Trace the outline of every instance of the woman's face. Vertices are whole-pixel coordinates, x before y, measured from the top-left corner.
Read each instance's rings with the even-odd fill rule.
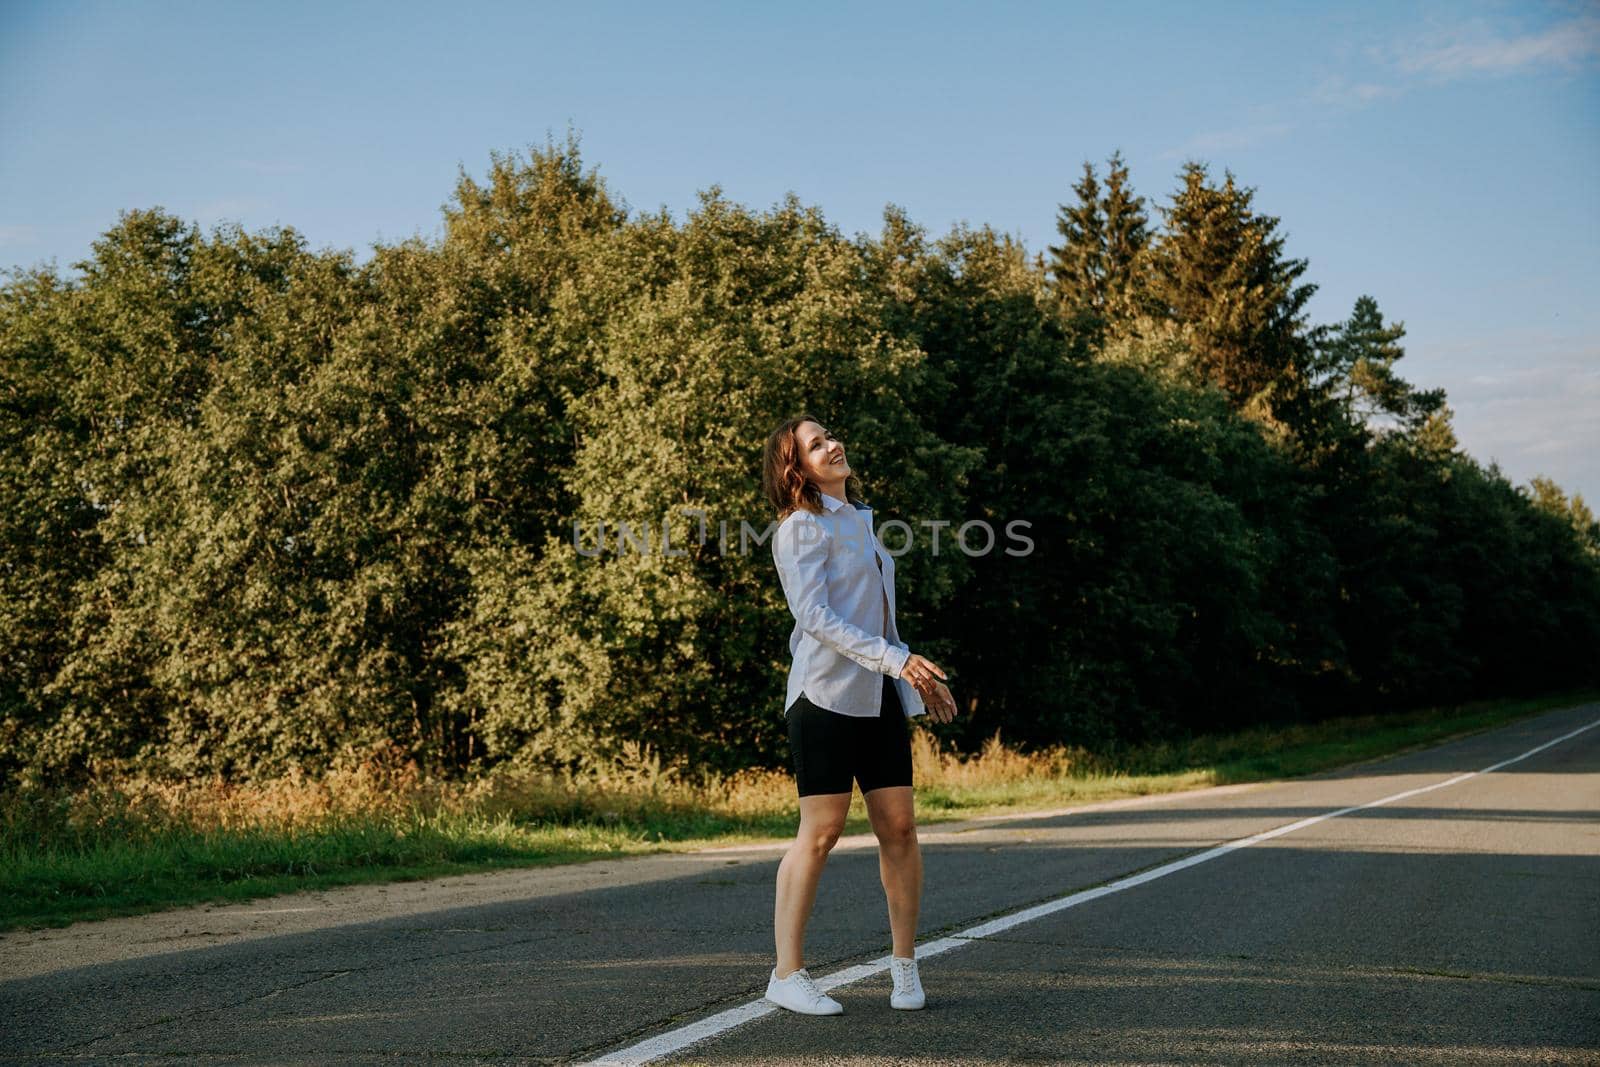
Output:
[[[800,424],[794,432],[799,449],[802,469],[808,479],[820,486],[839,483],[851,473],[842,444],[827,430],[816,422],[807,421]]]

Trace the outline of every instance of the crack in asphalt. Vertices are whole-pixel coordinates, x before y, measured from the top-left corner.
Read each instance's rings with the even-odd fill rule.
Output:
[[[679,1010],[664,1018],[659,1018],[622,1032],[574,1049],[561,1056],[559,1061],[568,1061],[577,1058],[585,1058],[615,1046],[633,1042],[656,1030],[686,1021],[708,1011],[709,1009],[746,1003],[757,996],[748,989],[737,993],[717,996],[696,1005]],[[833,966],[842,960],[831,960],[819,966]]]
[[[104,1041],[137,1033],[176,1022],[189,1020],[222,1011],[230,1010],[292,990],[312,985],[351,973],[352,969],[319,973],[314,977],[274,989],[265,993],[249,996],[233,1003],[195,1010],[191,1012],[164,1016],[109,1033],[99,1035],[62,1046],[48,1054],[59,1056]]]
[[[177,1022],[185,1022],[236,1009],[298,989],[351,974],[374,972],[394,967],[518,946],[548,939],[558,935],[553,933],[513,941],[426,954],[346,969],[319,971],[314,977],[248,996],[233,1002],[162,1017],[62,1046],[43,1054],[60,1056],[99,1043]]]
[[[1500,973],[1475,974],[1423,968],[1392,967],[1374,969],[1374,973],[1391,973],[1409,976],[1520,985],[1547,986],[1588,991],[1600,991],[1600,979],[1577,978],[1561,976],[1519,975]]]

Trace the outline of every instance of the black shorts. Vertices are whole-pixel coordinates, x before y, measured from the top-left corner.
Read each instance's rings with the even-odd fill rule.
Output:
[[[883,699],[878,717],[849,716],[816,706],[803,693],[786,712],[791,754],[799,795],[851,793],[852,780],[859,783],[862,794],[885,786],[912,786],[912,762],[909,725],[891,678],[885,674]]]

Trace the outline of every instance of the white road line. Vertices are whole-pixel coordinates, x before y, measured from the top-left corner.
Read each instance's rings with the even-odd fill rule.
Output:
[[[1322,821],[1450,786],[1518,762],[1600,725],[1599,719],[1518,755],[1474,772],[1465,773],[1437,783],[1405,791],[1364,804],[1347,807],[1287,824],[1097,887],[1065,896],[969,928],[960,932],[916,948],[916,957],[922,960],[1068,908],[1160,878],[1225,855],[1231,851],[1303,829]],[[633,1067],[654,1061],[781,1009],[763,997],[587,1062],[608,1067]],[[890,957],[886,956],[866,964],[855,965],[817,979],[817,986],[827,992],[887,971]]]

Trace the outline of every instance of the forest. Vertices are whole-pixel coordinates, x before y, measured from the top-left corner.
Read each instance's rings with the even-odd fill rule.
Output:
[[[68,278],[53,266],[12,269],[0,291],[0,785],[47,786],[118,772],[244,780],[325,769],[348,754],[397,748],[433,774],[468,777],[500,765],[571,769],[643,745],[686,773],[782,766],[790,618],[768,548],[723,552],[697,525],[766,526],[760,447],[782,418],[807,410],[842,437],[878,522],[1028,522],[1031,552],[967,554],[917,538],[898,560],[898,627],[912,649],[951,669],[961,713],[946,736],[968,751],[997,734],[1018,747],[1128,743],[1600,683],[1600,527],[1586,504],[1543,477],[1519,486],[1460,448],[1444,392],[1404,378],[1404,327],[1365,295],[1336,323],[1308,322],[1309,262],[1286,255],[1280,220],[1255,210],[1253,189],[1190,161],[1160,203],[1138,195],[1119,155],[1064,184],[1055,246],[1035,252],[985,226],[935,237],[890,205],[878,234],[848,236],[796,196],[757,212],[709,188],[684,218],[629,210],[567,138],[460,175],[437,238],[376,245],[363,263],[349,250],[316,250],[294,229],[200,228],[158,208],[125,211]],[[592,549],[576,530],[666,524],[674,553]]]

